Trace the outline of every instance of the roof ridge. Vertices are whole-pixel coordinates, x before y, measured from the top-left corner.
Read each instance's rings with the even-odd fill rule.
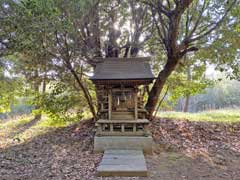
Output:
[[[111,57],[107,58],[98,58],[96,59],[102,61],[100,62],[109,61],[119,61],[117,62],[122,61],[150,61],[151,57],[136,57],[124,58],[120,57],[122,58],[114,57]]]

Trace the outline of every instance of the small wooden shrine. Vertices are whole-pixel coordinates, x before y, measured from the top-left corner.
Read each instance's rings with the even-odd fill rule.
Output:
[[[98,103],[98,116],[99,118],[96,123],[97,128],[96,135],[100,137],[111,136],[141,136],[145,137],[150,135],[147,129],[149,122],[146,118],[146,114],[147,112],[144,108],[144,94],[147,86],[153,81],[154,77],[151,70],[149,62],[149,58],[108,58],[104,59],[97,64],[94,71],[94,75],[90,78],[95,85]]]

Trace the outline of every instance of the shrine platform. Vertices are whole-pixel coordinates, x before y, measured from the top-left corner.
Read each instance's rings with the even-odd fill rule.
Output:
[[[139,150],[143,152],[145,153],[143,154],[152,154],[152,145],[153,141],[152,136],[95,136],[94,139],[94,151],[97,152],[103,152],[110,149],[113,150],[119,150],[117,149],[126,150]]]

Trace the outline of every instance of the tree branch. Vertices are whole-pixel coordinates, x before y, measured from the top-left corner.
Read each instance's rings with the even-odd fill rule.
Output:
[[[196,30],[199,25],[200,22],[202,18],[203,12],[204,12],[206,8],[209,3],[209,1],[205,0],[204,1],[204,3],[199,13],[199,15],[193,28],[190,32],[188,36],[186,36],[186,39],[189,39],[193,34]]]
[[[189,43],[199,40],[209,34],[213,31],[218,28],[225,19],[228,14],[233,7],[237,1],[238,0],[234,0],[226,11],[224,15],[222,17],[218,22],[214,23],[215,25],[211,28],[207,30],[207,31],[202,34],[201,34],[198,36],[194,38],[192,38],[186,41]]]
[[[160,1],[160,4],[158,0],[157,6],[159,7],[157,7],[159,11],[165,15],[165,16],[170,17],[170,10],[169,12],[167,7],[166,7],[161,3],[163,1]],[[149,0],[143,1],[141,2],[153,8],[156,8],[154,4],[153,3],[148,1]]]

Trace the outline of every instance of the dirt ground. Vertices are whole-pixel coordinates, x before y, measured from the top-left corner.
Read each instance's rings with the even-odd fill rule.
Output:
[[[154,146],[154,152],[152,156],[146,156],[147,165],[149,170],[149,177],[145,178],[135,177],[124,178],[120,177],[101,178],[96,176],[96,168],[101,159],[102,154],[93,154],[93,144],[94,130],[92,121],[84,121],[78,124],[65,128],[60,128],[42,135],[36,137],[23,143],[14,141],[6,147],[1,147],[0,152],[0,180],[26,180],[30,179],[35,180],[45,180],[49,179],[54,180],[73,180],[77,179],[82,180],[111,180],[124,179],[128,180],[132,179],[137,180],[149,179],[156,180],[240,180],[240,124],[231,124],[209,123],[162,119],[153,120],[151,127],[155,143]]]

